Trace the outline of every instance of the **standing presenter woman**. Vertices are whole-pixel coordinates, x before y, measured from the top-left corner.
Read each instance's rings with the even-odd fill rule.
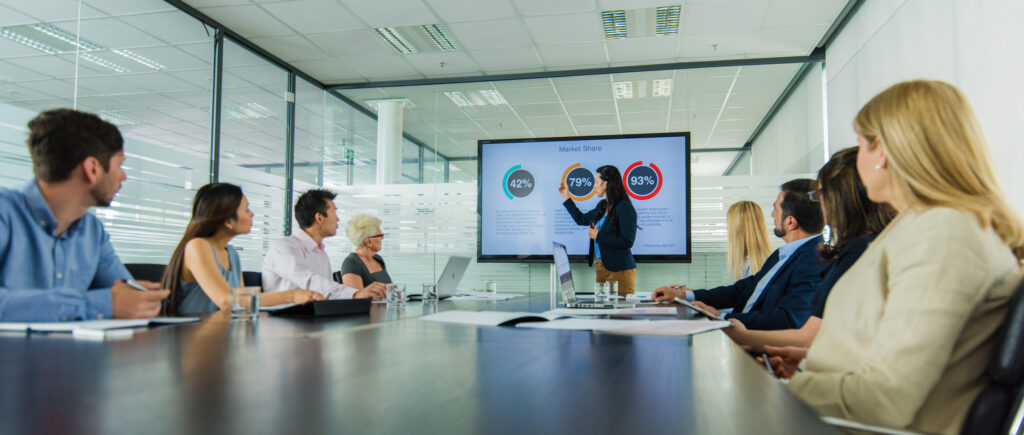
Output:
[[[596,256],[596,282],[618,281],[618,295],[623,296],[634,293],[636,280],[636,264],[631,251],[636,236],[637,226],[637,213],[624,188],[621,174],[614,166],[606,165],[598,168],[595,180],[594,191],[597,196],[603,198],[594,209],[586,213],[581,212],[570,197],[566,183],[562,181],[558,189],[559,194],[564,200],[563,205],[577,224],[589,226],[588,234],[591,241],[587,264],[594,265]]]

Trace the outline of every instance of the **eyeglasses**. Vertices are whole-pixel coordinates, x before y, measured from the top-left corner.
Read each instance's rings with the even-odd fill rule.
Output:
[[[369,238],[383,238],[384,236],[384,234],[382,233],[377,235],[371,236],[367,237]]]

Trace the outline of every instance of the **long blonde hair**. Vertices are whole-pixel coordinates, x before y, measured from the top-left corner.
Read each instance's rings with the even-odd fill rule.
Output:
[[[753,201],[741,201],[731,205],[727,212],[727,258],[730,275],[734,281],[740,279],[745,269],[745,263],[749,261],[751,275],[757,273],[771,252],[766,222],[761,207]]]
[[[854,121],[855,129],[874,147],[879,141],[888,156],[887,167],[892,181],[908,205],[928,208],[941,206],[961,210],[975,215],[983,229],[992,227],[1018,259],[1024,258],[1024,229],[1019,218],[1009,205],[996,179],[986,143],[973,111],[963,94],[955,86],[939,81],[916,80],[895,84],[873,98],[861,109]]]

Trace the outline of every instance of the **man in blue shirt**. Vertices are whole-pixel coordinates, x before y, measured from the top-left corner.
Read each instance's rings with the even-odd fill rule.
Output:
[[[116,127],[94,115],[67,109],[45,111],[29,122],[28,144],[35,177],[12,189],[0,189],[0,321],[13,322],[67,321],[115,317],[128,318],[144,318],[156,316],[169,291],[159,289],[159,284],[140,281],[149,291],[138,291],[124,282],[132,278],[114,252],[110,239],[99,219],[88,211],[89,206],[107,207],[127,177],[121,166],[125,158],[122,137]]]
[[[717,309],[732,309],[724,318],[736,318],[750,329],[770,330],[800,328],[810,315],[812,302],[824,271],[827,265],[819,260],[818,246],[822,241],[820,234],[824,225],[824,219],[819,205],[810,199],[808,192],[813,190],[814,181],[809,179],[796,179],[782,185],[781,190],[774,204],[772,215],[775,225],[775,234],[787,243],[770,255],[758,273],[729,285],[706,290],[694,290],[682,285],[677,285],[657,288],[651,297],[659,301],[670,301],[677,297],[684,298],[715,314],[721,314]]]

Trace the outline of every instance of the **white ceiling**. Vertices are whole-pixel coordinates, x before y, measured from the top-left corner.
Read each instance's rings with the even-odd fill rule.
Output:
[[[297,1],[185,0],[190,5],[326,84],[480,75],[711,60],[809,55],[844,7],[848,0],[386,0],[305,0]],[[643,8],[682,4],[678,35],[604,40],[600,11]],[[399,54],[374,34],[372,28],[432,24],[445,24],[462,48],[454,52]]]
[[[843,0],[684,0],[670,1],[558,0],[323,0],[279,1],[216,0],[186,2],[325,84],[484,75],[677,62],[808,55],[847,2]],[[800,65],[782,65],[733,67],[411,87],[374,88],[340,91],[358,104],[371,98],[406,97],[417,105],[405,114],[405,131],[450,157],[475,157],[477,139],[691,131],[694,148],[741,147]],[[129,49],[167,67],[157,72],[135,64],[130,72],[117,73],[66,54],[47,54],[0,37],[0,101],[35,110],[70,106],[76,83],[79,109],[114,111],[139,123],[120,126],[127,136],[202,156],[208,152],[212,48],[212,30],[161,0],[83,0],[79,28],[77,0],[0,0],[0,27],[46,23],[111,49]],[[233,45],[225,52],[224,105],[260,104],[273,112],[270,118],[224,120],[225,149],[252,163],[277,162],[283,141],[284,71]],[[605,40],[601,31],[600,10],[643,7],[683,4],[679,35]],[[372,33],[372,27],[444,23],[461,46],[457,52],[398,54]],[[330,130],[352,128],[347,145],[372,158],[374,126],[359,120],[346,125],[338,114],[348,109],[335,101],[301,97],[300,106],[320,106],[318,110],[302,109],[304,115],[327,118],[324,129],[307,128],[296,136],[310,143],[338,144]],[[673,79],[672,96],[623,100],[612,97],[612,82]],[[456,107],[443,91],[497,89],[509,103],[498,106]],[[296,162],[323,152],[319,147],[298,145]],[[719,163],[700,170],[721,173],[729,163]],[[108,50],[95,55],[118,61]],[[723,154],[705,161],[732,160]]]

